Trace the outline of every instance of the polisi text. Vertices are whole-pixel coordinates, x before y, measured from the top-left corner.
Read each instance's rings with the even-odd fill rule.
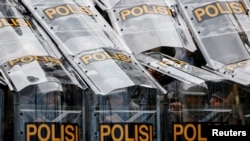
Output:
[[[123,22],[124,21],[130,18],[135,17],[141,16],[147,14],[156,14],[167,15],[171,15],[172,17],[172,13],[171,9],[166,6],[149,5],[138,5],[140,6],[136,6],[128,9],[123,9],[125,10],[120,11],[120,15]]]
[[[54,7],[48,8],[44,10],[43,10],[46,16],[51,20],[52,20],[56,18],[69,15],[74,14],[84,14],[89,16],[93,15],[92,13],[87,7],[83,6],[79,6],[67,4],[63,4],[65,5],[61,5]]]
[[[193,11],[193,13],[198,22],[202,22],[203,21],[209,19],[225,14],[246,14],[246,10],[244,6],[241,2],[237,1],[233,1],[235,2],[217,2],[213,3],[203,6],[196,8]]]

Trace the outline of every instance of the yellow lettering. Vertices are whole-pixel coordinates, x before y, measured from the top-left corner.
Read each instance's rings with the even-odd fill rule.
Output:
[[[99,53],[95,53],[97,54],[93,54],[93,58],[96,60],[104,60],[106,58],[105,55],[106,54]]]
[[[75,139],[74,133],[71,133],[74,131],[74,127],[71,125],[67,125],[65,128],[65,132],[68,136],[65,137],[66,141],[74,141]]]
[[[114,57],[112,57],[106,52],[103,53],[107,56],[107,57],[111,59],[112,58]]]
[[[56,12],[60,15],[64,15],[62,16],[69,15],[70,12],[69,11],[67,8],[67,7],[62,6],[58,6],[57,8],[56,6]]]
[[[134,139],[133,138],[129,138],[129,132],[128,125],[125,125],[125,140],[128,141],[134,141]]]
[[[161,14],[168,15],[166,14],[172,15],[168,13],[170,13],[168,10],[169,8],[161,6],[158,6],[157,9],[159,12],[159,14]]]
[[[81,57],[81,59],[85,64],[89,64],[89,60],[93,58],[89,55],[85,55]]]
[[[56,128],[55,130],[55,125],[53,123],[52,128],[52,140],[55,141],[60,141],[60,138],[56,138],[55,135],[56,133],[55,132]]]
[[[13,24],[11,24],[5,19],[1,19],[2,22],[4,26],[13,26]]]
[[[200,141],[207,141],[207,138],[206,137],[202,137],[201,124],[195,124],[189,123],[184,125],[180,124],[175,124],[173,125],[174,139],[172,140],[177,141],[178,141],[179,137],[178,139],[177,136],[182,137],[184,137],[184,140],[191,141],[197,140]],[[189,134],[192,133],[192,135]],[[183,135],[185,136],[180,136]]]
[[[20,60],[20,61],[25,63],[30,62],[31,62],[35,59],[34,58],[33,56],[24,56],[26,57],[22,57]]]
[[[10,21],[14,24],[12,25],[17,26],[17,22],[15,22],[19,19],[15,19],[11,18]]]
[[[12,66],[19,62],[19,59],[15,59],[13,60],[12,60],[8,62],[10,66]]]
[[[17,22],[19,26],[28,26],[27,22],[23,19],[16,19],[16,23]]]
[[[45,123],[38,123],[30,124],[30,123],[26,125],[26,141],[30,141],[35,139],[41,141],[79,141],[79,129],[78,125],[74,124],[63,124]],[[55,136],[58,135],[58,131],[59,133],[60,131],[60,136]],[[56,128],[59,127],[55,125],[60,125],[60,128]],[[65,135],[66,133],[66,137]]]
[[[184,138],[188,140],[193,141],[196,137],[196,129],[194,125],[192,124],[187,124],[184,129]],[[188,128],[191,128],[194,132],[193,131],[193,135],[190,139],[187,134],[188,132]]]
[[[241,14],[245,14],[247,13],[245,8],[243,4],[240,2],[214,2],[216,3],[211,3],[211,4],[200,7],[197,8],[193,10],[193,12],[198,22],[200,22],[207,19],[211,18],[216,17],[223,14],[234,14],[232,13]]]
[[[174,124],[173,127],[174,134],[173,132],[174,136],[174,141],[177,141],[177,136],[184,134],[183,133],[183,126],[180,124]]]
[[[139,133],[142,135],[139,137],[140,141],[148,141],[149,140],[149,136],[147,132],[145,132],[149,130],[147,126],[145,125],[141,125],[139,128]],[[144,128],[145,130],[146,131],[143,130]],[[144,137],[144,138],[143,139],[143,137]]]
[[[159,7],[157,6],[152,6],[154,13],[157,14],[158,12],[157,8]]]
[[[78,126],[75,126],[76,132],[75,133],[76,141],[79,141],[79,130]]]
[[[111,131],[110,127],[107,125],[102,125],[100,128],[100,137],[101,141],[104,141],[104,137],[110,135]],[[105,131],[106,131],[106,132],[105,133]]]
[[[138,125],[135,125],[135,141],[138,141]]]
[[[79,8],[78,10],[72,9],[74,8],[70,5],[68,4],[66,4],[67,8],[73,13],[81,13],[81,10]]]
[[[213,17],[214,17],[218,16],[218,12],[219,14],[217,7],[213,5],[208,5],[205,10],[208,16]]]
[[[38,133],[39,133],[38,135],[38,139],[41,141],[48,141],[50,137],[50,130],[49,126],[45,124],[41,124],[38,128]],[[44,139],[41,134],[42,132],[43,127],[46,131],[46,135]]]
[[[50,18],[48,19],[54,19],[53,15],[57,13],[56,12],[54,9],[47,9],[43,12]]]
[[[48,60],[47,62],[51,62],[55,64],[61,64],[62,63],[61,60],[58,59],[50,56],[49,55]],[[45,60],[45,62],[46,62],[46,61]]]
[[[30,136],[32,136],[36,135],[37,131],[37,129],[35,125],[34,124],[30,124],[28,125],[27,126],[27,136],[26,134],[27,141],[30,141]],[[32,131],[33,131],[33,132],[32,133]]]
[[[100,141],[104,141],[109,137],[114,141],[153,141],[153,126],[148,124],[138,124],[130,123],[122,124],[116,123],[118,124],[111,124],[113,125],[108,124],[106,125],[102,124],[100,127]],[[131,132],[130,128],[134,128],[133,132]]]
[[[124,134],[122,126],[118,124],[115,124],[112,129],[111,132],[112,139],[115,141],[122,141],[122,140],[124,136]],[[115,135],[115,131],[116,129],[120,131],[120,137],[116,137]]]
[[[143,5],[143,10],[144,8],[145,13],[152,14],[154,14],[154,11],[149,11],[150,8],[146,5]]]
[[[58,59],[52,57],[40,56],[25,56],[23,57],[9,61],[8,63],[11,67],[17,64],[18,63],[28,63],[34,61],[34,60],[39,61],[50,62],[54,64],[61,64],[61,61]]]
[[[122,10],[120,13],[122,20],[125,21],[126,20],[126,16],[130,15],[131,14],[130,10]]]
[[[134,16],[138,16],[143,14],[143,9],[140,7],[133,7],[131,10],[132,15]]]
[[[81,12],[90,16],[94,14],[90,11],[91,10],[86,7],[81,6],[80,8],[79,6],[79,9]]]
[[[221,5],[221,3],[216,3],[216,5],[221,13],[224,14],[231,14],[232,12],[231,8],[227,6],[229,5],[226,3],[227,9],[224,10]]]
[[[202,138],[201,135],[201,131],[202,133],[201,128],[201,124],[198,124],[198,141],[207,141],[207,138]]]
[[[63,141],[64,139],[64,125],[61,125],[61,140]]]
[[[136,6],[129,9],[125,9],[121,11],[120,12],[121,19],[124,21],[128,19],[129,18],[133,17],[137,17],[145,14],[161,14],[172,15],[172,13],[171,9],[166,6],[147,5],[138,5],[140,6]]]
[[[131,62],[131,58],[130,60],[129,56],[123,55],[125,54],[116,53],[100,52],[98,53],[96,53],[84,55],[80,57],[84,64],[88,64],[92,62],[105,60],[108,59],[114,59],[127,62]]]
[[[121,59],[120,60],[127,62],[131,62],[131,59],[127,56],[123,54],[117,54],[117,57]]]
[[[153,128],[154,127],[150,126],[150,141],[153,141]]]
[[[202,16],[204,16],[206,14],[204,9],[200,8],[198,8],[194,10],[194,13],[196,17],[199,22],[202,21]]]
[[[242,3],[238,2],[231,2],[230,5],[231,6],[234,13],[238,13],[238,14],[242,13],[246,14],[246,11]]]

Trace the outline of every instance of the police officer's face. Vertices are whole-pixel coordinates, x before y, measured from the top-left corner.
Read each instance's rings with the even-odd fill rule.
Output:
[[[109,96],[109,102],[113,109],[114,108],[121,108],[119,107],[124,106],[124,100],[123,95],[119,94],[115,94],[111,96]]]
[[[214,97],[211,97],[210,101],[210,105],[213,106],[220,106],[222,102],[222,100],[218,98],[213,96]]]
[[[44,96],[43,97],[43,101],[46,106],[51,107],[51,108],[56,106],[58,102],[59,96],[59,94],[55,92],[50,92],[52,93],[49,93]]]
[[[186,95],[184,96],[185,100],[186,106],[191,107],[198,107],[202,105],[203,100],[203,96],[191,95]]]

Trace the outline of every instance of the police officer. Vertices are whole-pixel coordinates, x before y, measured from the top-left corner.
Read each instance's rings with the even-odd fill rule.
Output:
[[[167,122],[165,127],[166,131],[166,133],[163,138],[167,140],[173,140],[172,126],[174,122],[198,122],[202,116],[204,116],[200,110],[203,110],[207,105],[205,100],[208,90],[208,86],[204,83],[200,85],[194,84],[190,84],[183,82],[177,81],[169,84],[168,89],[169,105],[166,118],[167,118]]]
[[[205,98],[208,92],[208,88],[206,84],[204,83],[200,85],[194,84],[188,84],[183,82],[182,84],[181,82],[179,89],[179,93],[178,98],[179,96],[179,102],[174,102],[170,104],[170,109],[173,114],[178,116],[178,118],[182,118],[180,120],[184,122],[197,122],[201,116],[201,112],[197,112],[197,110],[202,110],[200,109],[206,108],[207,104]]]
[[[35,120],[36,122],[47,121],[51,121],[56,118],[57,113],[54,111],[60,109],[60,102],[61,92],[59,91],[52,91],[54,92],[50,92],[43,95],[41,99],[42,103],[42,110],[45,110],[45,112],[40,112],[42,113],[38,112],[37,114],[37,118]]]
[[[124,122],[130,118],[131,116],[131,114],[129,114],[125,111],[130,110],[139,110],[140,108],[140,106],[135,103],[130,99],[126,89],[120,89],[122,90],[117,90],[114,92],[113,92],[107,96],[105,96],[105,104],[106,108],[105,109],[110,111],[110,112],[104,115],[104,120],[102,121],[110,123],[111,122]],[[121,111],[119,112],[113,112],[113,110],[116,111]]]

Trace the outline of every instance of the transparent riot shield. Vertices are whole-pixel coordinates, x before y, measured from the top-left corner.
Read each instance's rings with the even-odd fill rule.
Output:
[[[249,60],[250,58],[248,50],[249,48],[248,38],[249,26],[246,26],[249,21],[248,14],[245,5],[242,1],[230,1],[217,0],[197,1],[181,0],[177,0],[178,9],[186,21],[195,40],[206,61],[208,69],[216,73],[221,75],[227,79],[240,84],[245,85],[249,85],[249,71],[245,71],[249,69]],[[233,3],[239,6],[236,13],[234,10],[235,9],[225,6]],[[221,7],[226,8],[223,10],[230,10],[224,13]]]
[[[66,0],[58,2],[53,1],[53,2],[45,0],[37,2],[26,0],[22,0],[22,4],[27,8],[27,10],[33,14],[35,19],[41,24],[44,29],[58,45],[58,48],[69,62],[70,62],[81,76],[96,93],[100,94],[104,94],[115,89],[117,89],[134,85],[146,85],[150,87],[159,87],[165,93],[163,88],[162,88],[153,80],[149,74],[145,73],[140,73],[146,71],[134,57],[131,51],[121,39],[116,34],[111,27],[107,25],[103,18],[95,9],[95,8],[84,1],[72,1]],[[49,13],[53,9],[57,11],[58,8],[67,8],[66,15],[54,15],[52,18]],[[113,81],[119,79],[123,82],[118,85],[112,85],[117,83]],[[61,9],[57,12],[61,13]],[[106,80],[109,83],[105,83]],[[78,12],[75,11],[77,8]]]
[[[242,125],[246,123],[246,118],[243,116],[247,115],[246,105],[244,101],[246,95],[241,91],[244,90],[235,84],[232,84],[225,81],[215,82],[207,82],[200,85],[193,84],[189,84],[176,80],[175,80],[170,83],[166,87],[169,93],[164,99],[163,126],[164,124],[163,133],[165,135],[163,140],[175,140],[182,141],[190,139],[192,137],[197,139],[203,135],[202,132],[196,134],[191,134],[185,131],[180,132],[179,127],[185,128],[185,125],[189,124],[191,126],[197,131],[199,130],[197,126],[198,122],[205,125],[217,124],[218,125]],[[206,130],[200,130],[204,132]]]
[[[14,1],[1,1],[0,6],[1,25],[0,29],[1,41],[0,64],[1,80],[3,78],[8,88],[8,92],[4,100],[5,107],[4,130],[4,140],[13,140],[17,141],[30,140],[68,140],[66,139],[79,140],[82,136],[83,130],[80,117],[82,118],[82,100],[80,97],[85,87],[84,83],[71,67],[71,66],[68,62],[62,61],[64,59],[58,50],[56,50],[55,45],[38,24],[27,15],[26,16],[22,15],[17,7],[12,2]]]
[[[202,61],[194,61],[194,54],[197,54],[196,47],[188,29],[180,14],[178,14],[172,6],[173,2],[162,0],[122,0],[117,1],[107,0],[95,0],[97,7],[101,8],[100,12],[106,12],[108,16],[107,17],[113,28],[124,40],[133,52],[140,63],[156,71],[183,81],[194,83],[202,83],[208,80],[215,79],[213,80],[220,79],[219,76],[194,66],[198,66]],[[192,55],[188,55],[184,52],[193,52]]]
[[[160,124],[161,120],[160,118],[161,112],[159,104],[157,101],[159,100],[155,91],[155,90],[143,87],[130,87],[113,91],[107,95],[96,95],[90,94],[89,96],[91,100],[89,103],[89,109],[90,119],[86,120],[90,124],[89,135],[90,135],[88,140],[95,141],[102,141],[123,140],[121,141],[130,140],[136,140],[161,141],[161,133]]]
[[[191,40],[190,35],[186,34],[187,28],[183,26],[186,24],[181,24],[182,20],[178,20],[179,25],[175,23],[174,16],[176,16],[175,12],[171,8],[171,2],[163,0],[132,0],[121,0],[117,1],[107,0],[94,0],[100,8],[108,13],[109,19],[114,29],[125,41],[134,53],[136,55],[149,50],[157,50],[161,47],[162,52],[165,51],[165,53],[171,56],[174,56],[174,49],[170,49],[173,47],[180,48],[184,47],[188,49],[193,51],[196,49],[195,46]]]
[[[60,83],[54,82],[49,82],[43,83],[37,85],[29,86],[14,95],[15,99],[15,106],[16,110],[15,117],[15,124],[17,128],[18,140],[21,141],[35,141],[46,140],[50,141],[57,140],[66,140],[79,141],[83,140],[84,129],[82,125],[82,121],[84,121],[82,114],[83,112],[83,90],[76,86],[67,84],[60,85]]]

